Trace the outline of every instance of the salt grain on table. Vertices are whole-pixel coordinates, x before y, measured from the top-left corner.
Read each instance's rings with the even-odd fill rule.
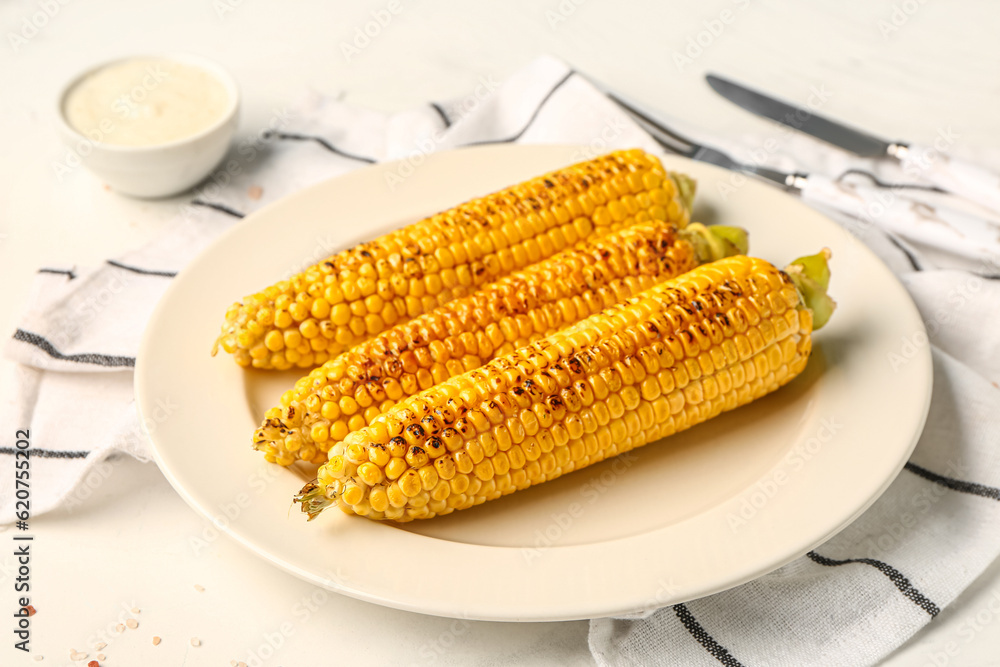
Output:
[[[96,657],[97,657],[98,660],[103,661],[107,658],[106,657],[103,653],[98,653]]]
[[[159,645],[162,639],[158,636],[153,636],[152,641],[153,645]]]
[[[99,642],[94,646],[95,650],[100,650],[106,647],[108,645],[107,644],[103,642]]]
[[[197,592],[204,592],[205,590],[206,589],[202,586],[197,584],[193,586]]]
[[[199,639],[195,637],[191,639],[191,645],[195,647],[200,647],[201,643]]]
[[[73,661],[77,661],[85,659],[88,657],[88,653],[78,652],[74,649],[70,649],[70,659]]]
[[[136,629],[138,626],[138,622],[134,619],[128,619],[126,622],[126,626],[131,629]]]

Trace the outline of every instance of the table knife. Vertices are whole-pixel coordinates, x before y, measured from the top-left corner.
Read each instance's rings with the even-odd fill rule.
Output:
[[[810,110],[792,105],[713,74],[708,74],[706,79],[710,86],[723,97],[748,111],[810,135],[861,157],[871,158],[890,157],[899,160],[904,171],[909,175],[922,178],[945,191],[962,197],[1000,213],[1000,175],[966,161],[947,155],[948,144],[940,148],[896,141],[888,141],[816,114]],[[953,141],[946,137],[946,143]]]

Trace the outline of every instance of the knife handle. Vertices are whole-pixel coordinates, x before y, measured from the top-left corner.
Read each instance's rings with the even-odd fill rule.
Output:
[[[996,173],[927,146],[913,144],[909,145],[895,144],[890,149],[890,153],[900,159],[902,167],[908,175],[925,179],[941,189],[969,200],[1000,214],[1000,176]]]
[[[907,197],[899,191],[840,183],[819,175],[812,174],[796,179],[795,185],[805,202],[830,207],[856,218],[855,234],[863,238],[866,230],[873,226],[917,244],[933,247],[961,258],[963,266],[971,270],[992,275],[1000,271],[1000,227],[984,218],[946,207],[929,205]]]

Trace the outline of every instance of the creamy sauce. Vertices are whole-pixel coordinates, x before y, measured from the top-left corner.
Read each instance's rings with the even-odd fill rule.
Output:
[[[110,65],[89,74],[75,85],[64,98],[63,113],[70,126],[93,141],[124,146],[147,146],[168,143],[195,135],[219,121],[231,106],[231,96],[225,85],[210,72],[198,66],[161,59],[136,59]]]

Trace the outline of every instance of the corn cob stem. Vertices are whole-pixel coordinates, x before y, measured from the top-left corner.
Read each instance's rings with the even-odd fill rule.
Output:
[[[573,326],[403,401],[334,447],[316,479],[295,498],[310,519],[334,503],[347,513],[398,521],[428,518],[468,507],[532,486],[690,427],[759,398],[790,381],[805,367],[811,350],[812,314],[790,276],[762,260],[738,256],[705,265],[651,288]],[[807,262],[792,270],[808,274],[815,290],[822,291],[822,283]]]
[[[362,428],[398,401],[556,331],[619,301],[703,263],[746,251],[746,234],[740,229],[692,223],[682,230],[655,220],[579,243],[573,248],[490,285],[468,297],[454,301],[389,330],[315,369],[282,397],[281,406],[270,409],[254,435],[254,445],[269,460],[286,466],[297,460],[323,463],[330,448],[352,431]]]
[[[300,510],[308,515],[308,520],[312,520],[320,513],[335,502],[333,498],[328,498],[324,488],[317,483],[316,479],[303,486],[299,493],[294,496],[294,501],[300,504]]]
[[[453,299],[467,295],[480,286],[550,256],[584,238],[593,237],[640,221],[661,220],[683,227],[688,221],[693,182],[685,177],[682,190],[677,177],[665,171],[657,158],[638,150],[616,152],[535,178],[497,193],[474,200],[335,255],[232,305],[212,352],[222,348],[242,366],[264,369],[310,368],[402,321],[413,318]]]

